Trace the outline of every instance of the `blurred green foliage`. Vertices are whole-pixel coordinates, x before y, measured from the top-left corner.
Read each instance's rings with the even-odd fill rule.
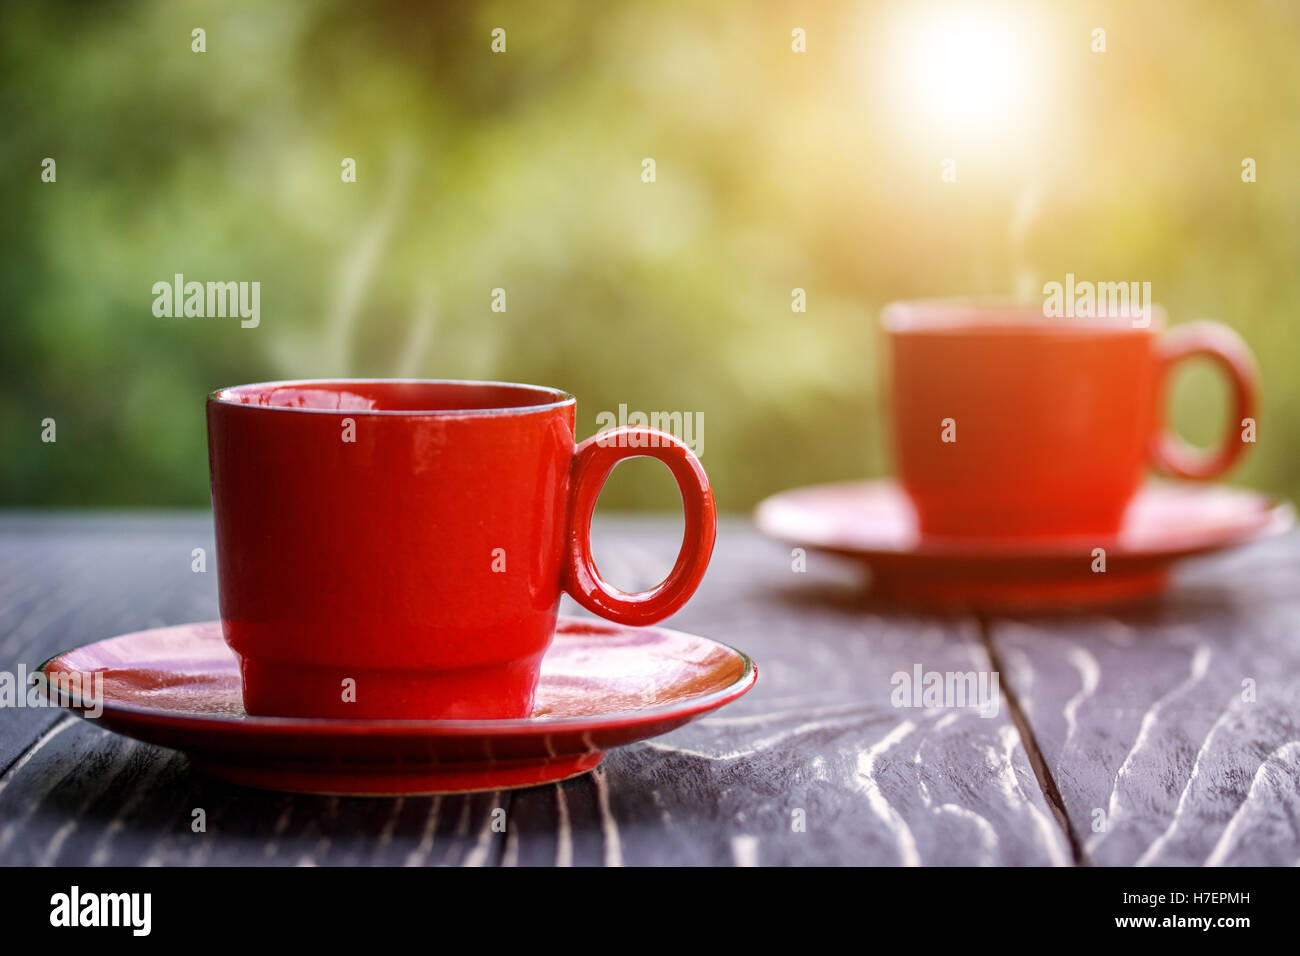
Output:
[[[1006,293],[1054,278],[1149,280],[1174,321],[1214,315],[1237,327],[1259,356],[1266,392],[1257,448],[1236,480],[1300,496],[1300,372],[1294,306],[1300,295],[1300,6],[1283,2],[1154,2],[1001,5],[992,15],[1035,18],[1044,101],[1023,131],[1008,135],[918,135],[904,82],[889,71],[893,22],[909,4],[712,2],[376,3],[154,2],[6,5],[0,39],[3,321],[0,325],[0,503],[8,506],[199,505],[208,501],[203,396],[217,386],[275,378],[402,375],[515,380],[560,386],[578,395],[579,437],[594,432],[596,413],[619,407],[704,413],[704,459],[722,507],[738,511],[782,487],[887,472],[875,318],[882,303],[901,297]],[[189,279],[261,281],[261,327],[241,330],[238,320],[155,318],[151,286],[180,272]],[[1189,436],[1207,442],[1222,425],[1223,395],[1213,376],[1192,370],[1175,388],[1175,419]],[[611,484],[606,505],[668,507],[676,500],[667,473],[636,467]],[[958,158],[958,182],[940,181],[942,157]],[[492,28],[507,29],[508,53],[490,52]],[[42,158],[57,159],[57,183],[40,182]],[[356,158],[358,182],[340,182],[342,158]],[[58,443],[39,441],[44,418],[57,419]],[[1258,161],[1258,182],[1240,181],[1244,156]],[[792,28],[807,30],[807,53],[791,52]],[[1107,52],[1088,49],[1093,28],[1106,28]],[[508,312],[491,312],[491,291],[506,288]],[[642,158],[657,160],[657,182],[641,182]],[[793,288],[807,290],[807,313],[791,312]],[[192,28],[206,29],[206,53],[191,52]]]

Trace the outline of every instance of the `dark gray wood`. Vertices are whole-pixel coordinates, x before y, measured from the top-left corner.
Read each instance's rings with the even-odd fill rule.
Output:
[[[1300,553],[1300,540],[1293,536],[1185,565],[1165,601],[1140,608],[1065,617],[1030,617],[990,622],[992,641],[1008,682],[1015,689],[1088,862],[1100,865],[1294,865],[1300,862]],[[1244,681],[1255,682],[1255,701],[1247,700]]]
[[[124,739],[56,711],[0,711],[0,863],[522,865],[683,864],[1069,864],[1072,855],[1005,707],[991,719],[967,709],[900,709],[891,705],[891,676],[898,671],[979,671],[989,667],[977,620],[888,613],[865,604],[855,570],[809,554],[806,574],[793,571],[790,550],[762,539],[742,520],[724,521],[713,565],[696,599],[667,625],[711,636],[747,651],[759,662],[760,682],[747,698],[661,739],[612,752],[597,773],[553,786],[503,793],[440,798],[358,799],[292,796],[228,786],[191,771],[182,755]],[[36,665],[58,650],[126,631],[217,616],[210,519],[193,515],[0,517],[0,669]],[[628,589],[652,585],[670,564],[681,536],[678,520],[632,516],[598,522],[597,553],[603,572]],[[208,548],[209,573],[191,573],[190,551]],[[492,810],[507,810],[506,833],[491,830]],[[207,833],[190,831],[195,808],[206,811]]]
[[[708,579],[672,625],[740,646],[759,660],[759,686],[743,700],[668,737],[611,754],[599,775],[565,784],[563,809],[551,789],[517,792],[511,815],[514,839],[507,844],[506,863],[545,864],[562,861],[615,863],[860,864],[1069,863],[1069,849],[1043,798],[1006,712],[989,720],[966,710],[900,710],[890,705],[891,675],[919,663],[933,671],[985,669],[987,662],[974,621],[884,614],[865,606],[856,570],[810,554],[807,573],[793,572],[790,549],[759,539],[745,524],[724,526]],[[659,519],[624,519],[597,546],[597,556],[622,556],[600,565],[622,587],[649,587],[663,575],[674,556],[679,534]],[[800,809],[807,826],[803,833],[792,828]]]
[[[231,786],[193,772],[182,755],[117,736],[58,710],[0,710],[0,864],[217,865],[249,863],[430,865],[494,862],[500,840],[482,838],[494,807],[491,793],[460,797],[367,800],[285,795]],[[0,522],[0,669],[13,671],[20,660],[31,669],[57,651],[122,632],[217,617],[212,528],[207,515],[5,517]],[[208,551],[208,573],[191,571],[191,551],[198,546]],[[193,810],[206,811],[206,833],[192,831]]]

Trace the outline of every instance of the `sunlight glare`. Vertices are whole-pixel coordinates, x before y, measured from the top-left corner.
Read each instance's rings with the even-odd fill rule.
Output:
[[[903,99],[898,105],[912,121],[940,135],[983,134],[1006,134],[1015,130],[1031,104],[1030,99],[1035,90],[1035,49],[1024,21],[1004,8],[985,5],[946,5],[911,8],[900,22],[891,47],[896,59],[892,73],[895,91]]]

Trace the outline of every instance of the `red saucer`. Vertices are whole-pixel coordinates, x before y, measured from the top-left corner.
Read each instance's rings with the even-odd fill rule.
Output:
[[[920,534],[910,502],[893,480],[813,486],[781,493],[760,503],[755,518],[761,531],[789,543],[860,560],[871,568],[874,594],[887,600],[943,606],[1028,608],[1103,603],[1149,596],[1164,589],[1173,563],[1182,558],[1214,551],[1287,531],[1295,520],[1292,506],[1256,492],[1212,484],[1151,481],[1130,504],[1122,531],[1111,537],[958,538]],[[1093,571],[1096,548],[1105,548],[1106,572]]]
[[[245,715],[236,660],[222,639],[219,622],[197,623],[127,634],[60,654],[42,666],[48,674],[103,672],[104,711],[96,722],[126,736],[184,751],[195,768],[230,782],[275,790],[352,795],[447,793],[505,789],[558,781],[594,769],[606,749],[663,734],[746,693],[757,679],[756,667],[747,656],[714,640],[655,627],[629,628],[605,622],[561,617],[553,644],[544,659],[534,715],[527,719],[419,721],[273,718]]]

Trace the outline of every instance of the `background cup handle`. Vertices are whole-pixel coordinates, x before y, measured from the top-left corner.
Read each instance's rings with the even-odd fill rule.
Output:
[[[709,481],[699,460],[686,445],[670,434],[648,428],[631,426],[603,431],[578,445],[572,468],[567,563],[563,587],[584,608],[623,625],[638,626],[654,624],[675,612],[693,595],[707,568],[716,538],[716,512]],[[595,504],[610,473],[620,460],[644,456],[655,458],[670,468],[682,497],[685,520],[684,539],[675,564],[665,580],[651,590],[635,593],[624,592],[600,578],[591,553],[590,530]]]
[[[1259,395],[1259,379],[1254,357],[1245,342],[1230,328],[1213,321],[1195,321],[1175,327],[1162,338],[1158,344],[1161,380],[1167,386],[1172,366],[1185,359],[1202,356],[1211,359],[1226,373],[1232,387],[1234,412],[1227,433],[1217,447],[1202,450],[1189,444],[1167,426],[1156,439],[1153,454],[1157,466],[1168,474],[1184,478],[1206,480],[1222,474],[1244,453],[1247,443],[1239,439],[1243,419],[1255,417]]]

